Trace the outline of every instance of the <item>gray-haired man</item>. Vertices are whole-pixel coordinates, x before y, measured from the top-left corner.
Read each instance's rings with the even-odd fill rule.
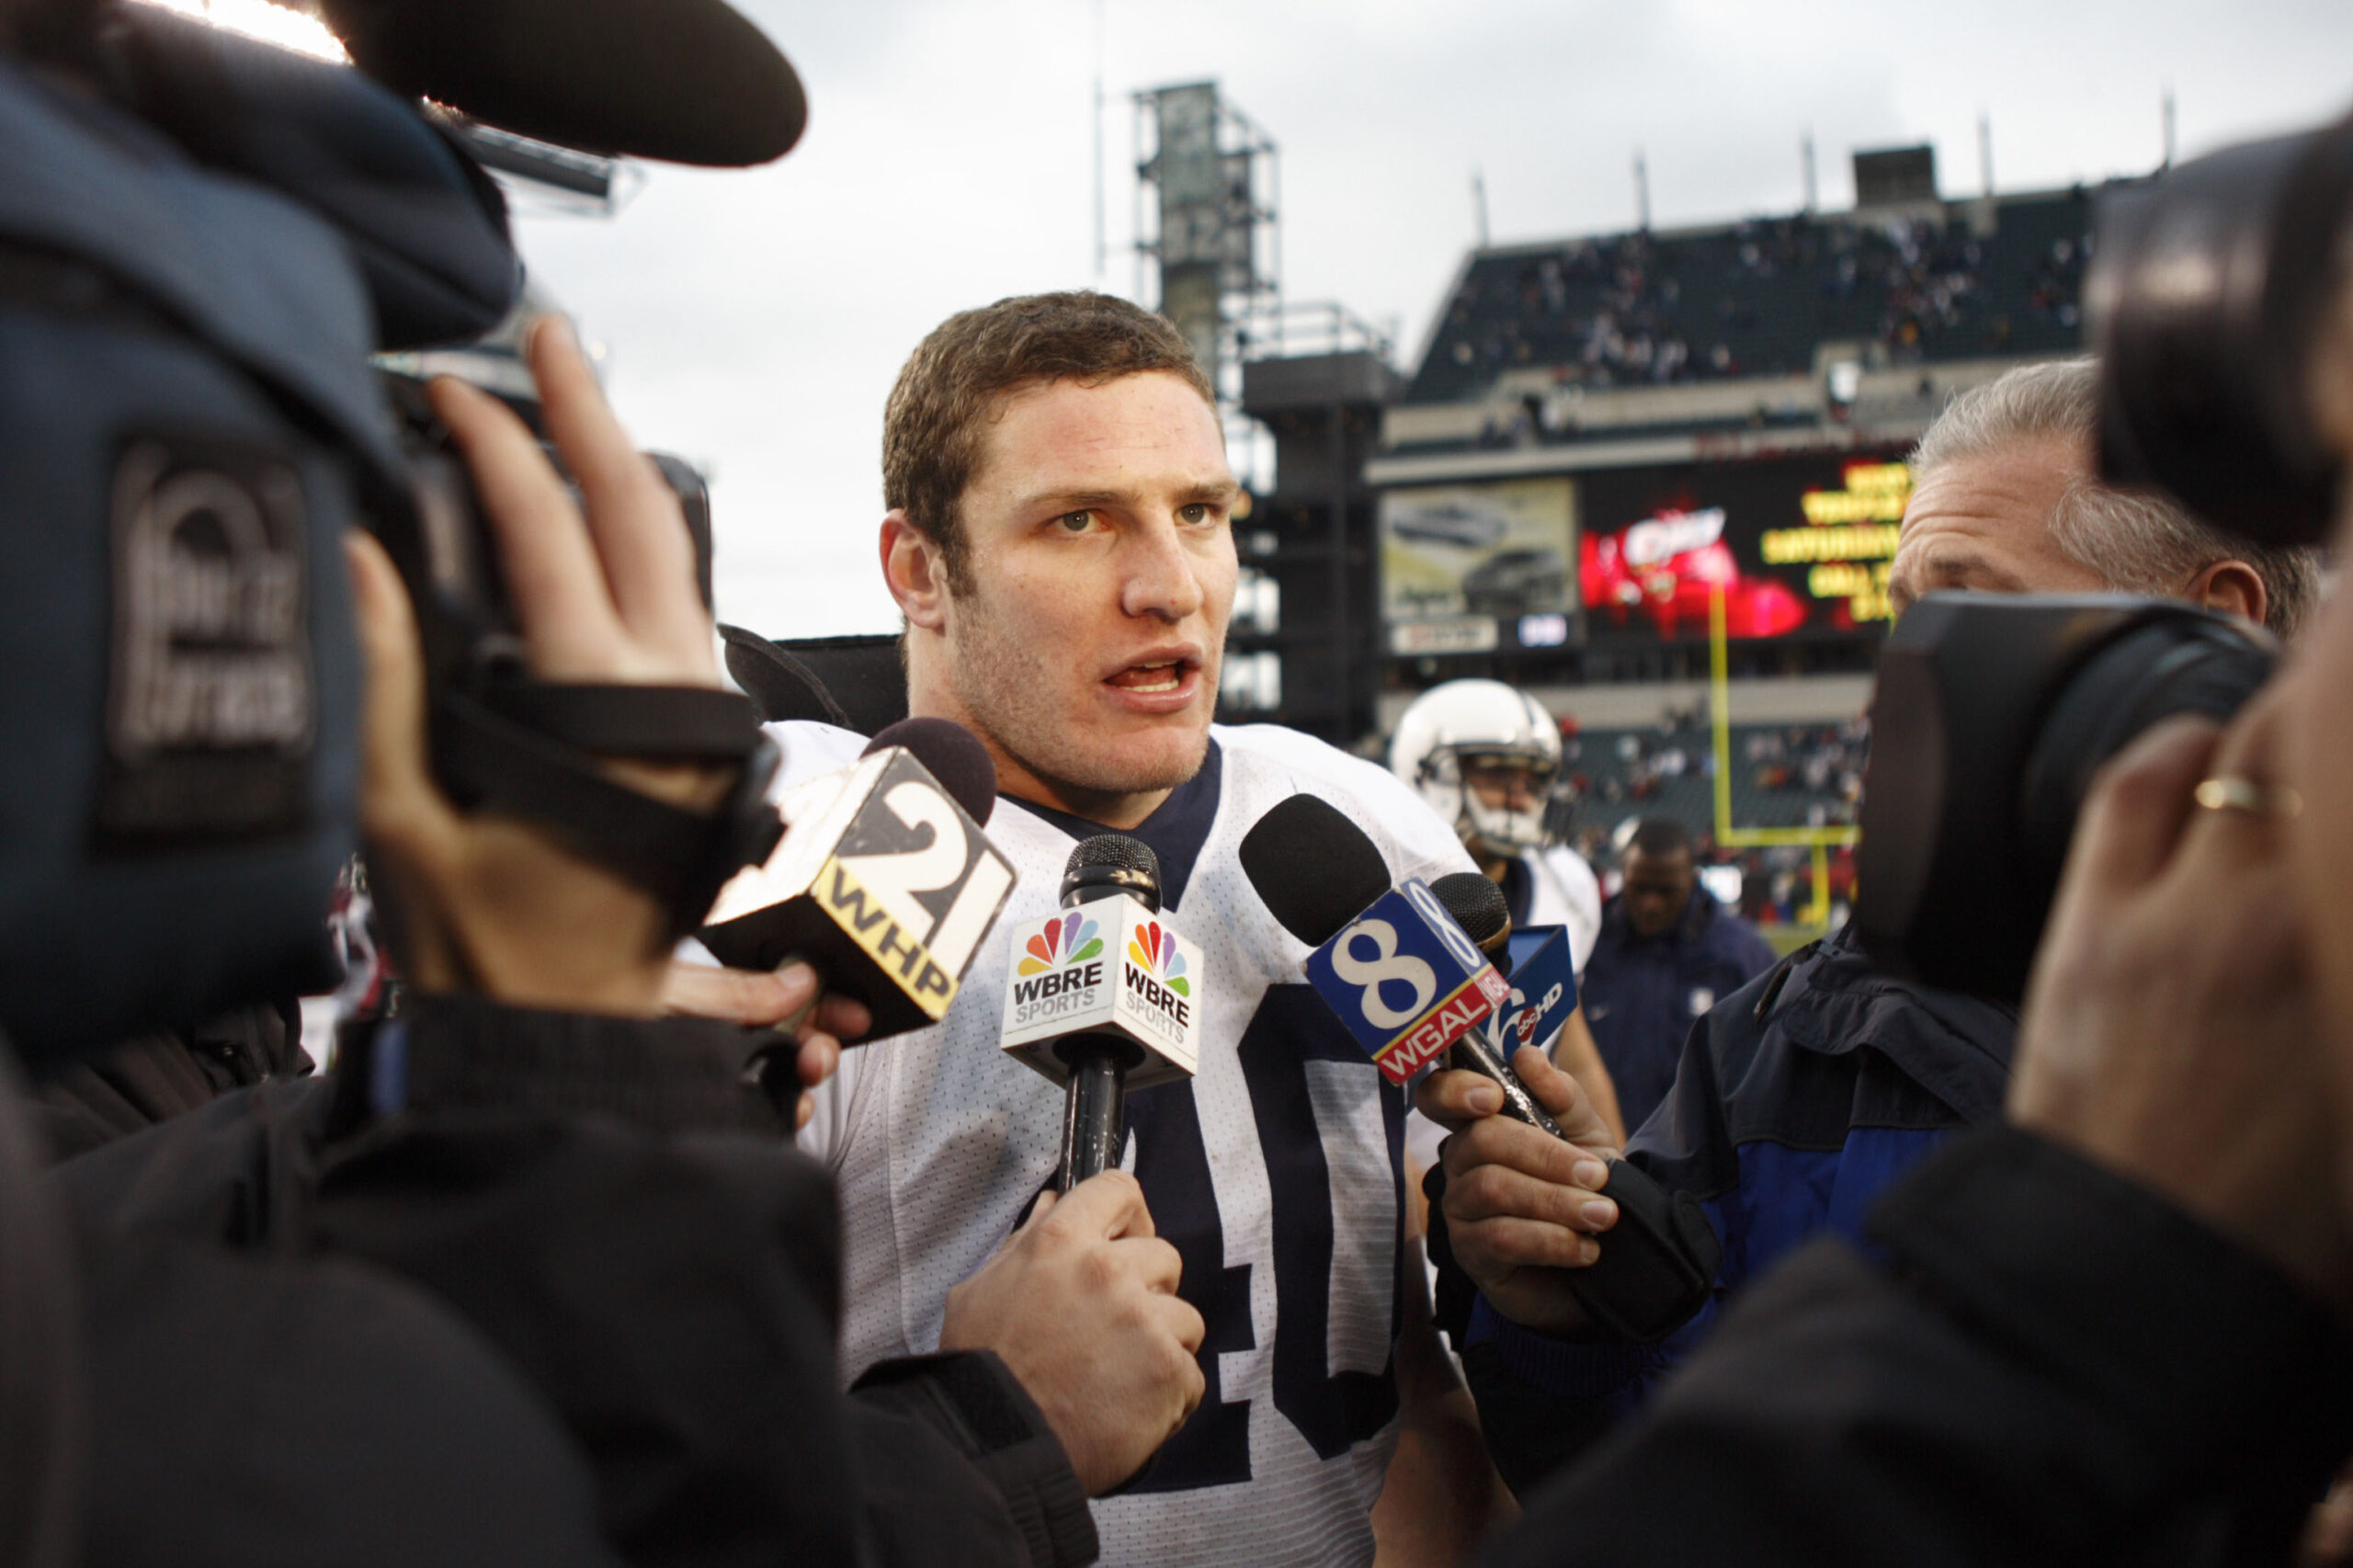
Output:
[[[2105,486],[2093,472],[2097,405],[2094,362],[2087,358],[2021,367],[1957,396],[1926,434],[1913,456],[1914,483],[1889,584],[1896,614],[1930,591],[2038,592],[2128,592],[2184,600],[2243,616],[2289,638],[2308,617],[2317,595],[2319,570],[2314,551],[2260,548],[2212,529],[2161,494]]]
[[[1607,1153],[1607,1132],[1567,1078],[1526,1051],[1516,1064],[1577,1146],[1571,1148],[1476,1104],[1480,1079],[1441,1072],[1423,1086],[1424,1113],[1456,1131],[1441,1157],[1447,1187],[1433,1206],[1431,1254],[1441,1261],[1441,1304],[1465,1295],[1442,1284],[1449,1273],[1479,1288],[1477,1300],[1452,1323],[1497,1467],[1518,1493],[1600,1436],[1711,1332],[1725,1298],[1805,1240],[1826,1231],[1855,1240],[1873,1199],[1955,1129],[1998,1117],[2008,1083],[2016,1014],[1985,1002],[1925,991],[1875,974],[1846,930],[1801,951],[1718,1004],[1693,1029],[1667,1098],[1628,1142],[1626,1156],[1661,1184],[1700,1201],[1723,1244],[1713,1298],[1677,1330],[1653,1345],[1600,1344],[1566,1286],[1567,1272],[1607,1252],[1614,1214],[1574,1177],[1585,1151]],[[2291,634],[2311,614],[2320,581],[2314,551],[2263,550],[2217,534],[2161,497],[2099,484],[2092,462],[2097,410],[2091,361],[2022,367],[1958,396],[1921,440],[1889,587],[1897,611],[1935,589],[2006,593],[2133,591],[2203,604]]]

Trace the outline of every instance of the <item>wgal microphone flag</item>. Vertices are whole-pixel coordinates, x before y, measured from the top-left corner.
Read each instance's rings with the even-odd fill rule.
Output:
[[[1421,879],[1410,879],[1374,903],[1307,960],[1310,982],[1390,1081],[1404,1085],[1509,999],[1510,984],[1489,964]]]

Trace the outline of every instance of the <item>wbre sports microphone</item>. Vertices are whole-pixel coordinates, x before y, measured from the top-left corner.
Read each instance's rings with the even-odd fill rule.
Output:
[[[1015,927],[1002,1048],[1066,1089],[1065,1124],[1057,1186],[1063,1191],[1118,1163],[1124,1140],[1124,1093],[1191,1076],[1197,1070],[1198,984],[1203,972],[1200,952],[1159,917],[1159,869],[1151,847],[1127,835],[1106,833],[1080,842],[1067,860],[1059,895],[1063,913]]]
[[[1322,798],[1302,793],[1284,800],[1252,826],[1239,847],[1240,863],[1262,900],[1288,931],[1314,949],[1306,962],[1309,981],[1388,1079],[1403,1085],[1496,1011],[1509,997],[1508,984],[1419,878],[1392,888],[1386,861],[1363,831]]]
[[[721,962],[738,969],[772,970],[797,957],[816,969],[824,990],[863,1002],[873,1017],[869,1040],[925,1027],[943,1017],[981,941],[1011,893],[1016,880],[1011,861],[981,833],[996,800],[994,765],[979,741],[961,726],[942,719],[915,718],[892,725],[874,737],[858,763],[798,785],[777,803],[790,828],[766,863],[740,873],[723,888],[698,937]]]

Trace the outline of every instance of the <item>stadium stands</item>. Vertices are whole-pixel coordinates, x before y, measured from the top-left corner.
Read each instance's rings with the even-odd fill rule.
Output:
[[[1831,341],[1879,346],[1891,364],[2072,352],[2080,341],[2078,295],[2091,223],[2091,194],[2083,189],[1944,205],[1941,222],[1915,211],[1759,219],[1670,233],[1630,233],[1481,252],[1468,265],[1404,403],[1460,403],[1479,397],[1507,371],[1548,368],[1556,386],[1595,390],[1813,373],[1817,346]],[[1539,437],[1572,438],[1569,431],[1534,411]],[[1497,429],[1489,439],[1524,438],[1529,432]]]
[[[1661,727],[1584,730],[1564,739],[1564,760],[1552,825],[1599,869],[1615,864],[1614,835],[1641,816],[1668,816],[1691,829],[1705,862],[1741,869],[1741,911],[1767,927],[1802,921],[1814,892],[1804,847],[1723,850],[1714,845],[1714,768],[1711,733],[1695,718]],[[1734,724],[1731,730],[1733,823],[1742,827],[1835,826],[1854,823],[1869,750],[1868,721],[1859,719],[1844,724]],[[1840,903],[1852,896],[1852,851],[1841,846],[1830,856],[1832,898]]]
[[[1624,819],[1651,815],[1673,816],[1701,835],[1713,828],[1713,760],[1711,733],[1699,725],[1669,729],[1585,730],[1564,743],[1563,781],[1574,802],[1569,830],[1580,838],[1591,833],[1606,839]],[[1823,826],[1853,823],[1868,752],[1868,724],[1859,720],[1844,725],[1733,725],[1731,731],[1733,820],[1740,826]]]

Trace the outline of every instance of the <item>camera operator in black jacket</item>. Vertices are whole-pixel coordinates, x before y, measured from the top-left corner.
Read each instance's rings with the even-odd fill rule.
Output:
[[[845,1400],[834,1367],[835,1217],[824,1177],[780,1144],[778,1111],[743,1087],[745,1040],[733,1027],[654,1017],[682,894],[617,869],[562,821],[453,805],[427,756],[442,744],[408,587],[374,539],[349,534],[349,589],[369,671],[360,721],[341,526],[374,482],[399,479],[364,354],[370,321],[397,315],[400,257],[236,176],[193,170],[170,144],[87,95],[0,61],[0,134],[19,177],[0,194],[0,333],[13,369],[2,426],[22,446],[0,478],[0,522],[17,558],[12,652],[31,678],[0,699],[0,730],[28,760],[0,797],[11,826],[0,1017],[29,1061],[52,1069],[99,1040],[276,991],[312,938],[354,793],[413,999],[335,1085],[267,1084],[68,1164],[44,1193],[24,1177],[28,1140],[0,1116],[0,1546],[37,1562],[1086,1562],[1095,1550],[1084,1494],[1131,1475],[1199,1397],[1199,1326],[1130,1180],[1110,1174],[1034,1218],[961,1296],[977,1339],[1053,1381],[1054,1423],[990,1350],[884,1365]],[[675,499],[613,424],[568,328],[530,343],[549,431],[585,500],[583,513],[513,415],[452,382],[430,395],[472,475],[534,680],[545,686],[716,687],[714,644]],[[721,852],[743,767],[657,744],[609,744],[589,769]],[[108,630],[141,672],[192,682],[251,675],[263,704],[109,708],[103,733],[81,699],[106,690]],[[294,82],[295,118],[358,102],[359,188],[415,145],[413,109],[319,75]],[[170,615],[211,615],[203,603],[140,596],[163,565],[220,573],[236,609],[184,667]],[[276,134],[223,143],[300,184],[341,146]],[[237,57],[213,57],[215,103],[311,68]],[[157,890],[122,942],[98,945],[131,886]],[[165,506],[173,473],[199,475],[210,509]],[[76,781],[103,779],[95,847]],[[513,286],[499,214],[488,275]],[[71,1199],[73,1256],[57,1244],[55,1197]],[[199,726],[138,747],[160,714]]]

